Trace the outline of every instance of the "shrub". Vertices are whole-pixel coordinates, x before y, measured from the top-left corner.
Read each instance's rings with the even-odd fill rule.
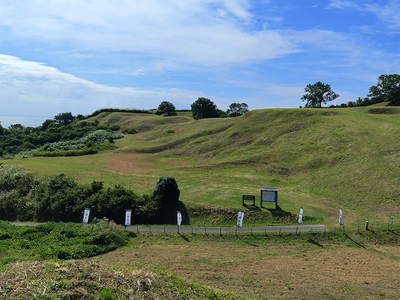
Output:
[[[175,204],[178,202],[180,193],[178,186],[174,177],[166,176],[168,177],[161,177],[156,184],[156,185],[153,190],[153,197],[158,200],[161,204],[161,205],[168,204]]]

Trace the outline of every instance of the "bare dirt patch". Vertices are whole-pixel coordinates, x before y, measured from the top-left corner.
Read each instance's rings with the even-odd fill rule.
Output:
[[[127,153],[120,153],[110,157],[109,161],[107,163],[107,167],[108,171],[115,173],[121,174],[125,174],[143,172],[147,171],[152,169],[153,163],[150,162],[144,159],[142,155],[133,153],[125,154]]]
[[[114,155],[110,156],[106,164],[107,171],[119,174],[125,174],[145,172],[160,169],[165,169],[165,166],[179,166],[188,167],[184,160],[163,159],[154,155],[146,155],[135,153],[118,153],[118,152]]]
[[[233,291],[243,295],[282,299],[335,299],[343,297],[347,299],[375,299],[383,296],[389,299],[398,299],[400,295],[400,261],[397,255],[399,246],[386,246],[379,251],[373,251],[361,248],[331,245],[326,246],[315,243],[306,243],[278,245],[242,243],[230,240],[215,242],[205,239],[191,239],[190,235],[172,239],[168,236],[155,238],[151,235],[141,234],[130,246],[101,256],[102,261],[109,264],[123,264],[137,262],[151,266],[163,268],[178,275],[212,287]],[[394,255],[384,255],[389,252]]]

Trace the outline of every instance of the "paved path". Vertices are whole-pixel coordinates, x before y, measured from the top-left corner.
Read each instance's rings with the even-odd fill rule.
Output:
[[[148,225],[133,225],[126,228],[126,229],[131,231],[146,232],[168,232],[191,233],[234,233],[265,232],[263,233],[272,232],[316,232],[327,231],[326,225],[285,225],[263,226],[246,226],[239,228],[234,226],[230,227],[188,226],[182,226],[178,228],[177,226],[170,226]],[[35,226],[41,223],[26,223],[12,222],[9,224],[24,226]]]
[[[233,233],[265,232],[263,233],[271,232],[294,232],[327,231],[326,225],[288,225],[262,226],[245,226],[240,228],[236,227],[214,227],[192,226],[182,226],[178,228],[177,226],[156,226],[158,225],[151,226],[147,225],[147,226],[140,225],[138,226],[135,225],[127,227],[127,230],[142,232],[144,231],[149,232],[168,232],[191,233]]]

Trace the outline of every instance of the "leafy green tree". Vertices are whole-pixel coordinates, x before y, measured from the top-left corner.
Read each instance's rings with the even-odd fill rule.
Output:
[[[168,177],[161,177],[156,184],[156,185],[153,190],[153,197],[158,200],[161,204],[175,204],[177,203],[179,199],[180,191],[176,182],[175,178],[170,176],[166,176]]]
[[[191,107],[192,115],[196,120],[204,118],[214,118],[219,117],[217,106],[213,103],[210,99],[202,97],[199,97],[196,101],[191,104]]]
[[[239,116],[242,115],[248,111],[248,105],[245,103],[232,103],[229,107],[226,113],[227,113],[228,116],[233,117]]]
[[[312,84],[308,84],[305,89],[306,94],[302,96],[301,100],[307,102],[305,106],[308,107],[321,107],[322,105],[339,97],[340,96],[331,90],[331,86],[329,84],[325,84],[320,81],[316,82],[318,83]]]
[[[13,124],[8,127],[11,132],[19,132],[23,130],[24,128],[24,126],[20,124]]]
[[[60,113],[55,116],[54,117],[54,122],[58,124],[67,125],[73,122],[74,121],[74,117],[71,112],[66,112],[64,113]]]
[[[376,103],[389,101],[389,105],[396,105],[396,106],[400,105],[400,75],[396,74],[392,74],[386,75],[379,75],[377,84],[370,87],[368,96]]]
[[[162,101],[164,102],[161,102],[158,108],[157,113],[160,114],[165,113],[167,117],[168,116],[173,116],[177,115],[175,107],[172,103],[167,101]]]

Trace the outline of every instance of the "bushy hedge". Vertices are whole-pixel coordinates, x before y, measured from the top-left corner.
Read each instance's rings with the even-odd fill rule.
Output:
[[[166,220],[173,220],[166,215],[175,213],[177,203],[176,192],[177,186],[175,180],[175,197],[172,202],[168,199],[170,191],[159,191],[164,197],[156,197],[152,195],[139,195],[121,186],[105,189],[102,182],[94,181],[88,186],[79,185],[72,179],[62,174],[46,178],[37,178],[18,167],[7,165],[0,165],[0,219],[4,220],[37,221],[45,221],[82,222],[84,208],[91,207],[90,218],[107,218],[120,224],[124,224],[125,210],[132,209],[132,222],[138,224],[151,224],[162,223]]]
[[[97,120],[93,122],[83,121],[79,118],[75,118],[73,123],[63,124],[50,119],[46,120],[41,126],[35,127],[25,127],[20,124],[10,125],[8,129],[4,128],[0,125],[0,155],[4,158],[11,157],[19,153],[25,155],[35,152],[52,151],[61,151],[68,150],[68,153],[61,152],[60,155],[77,155],[88,154],[87,151],[76,151],[85,148],[92,148],[93,146],[111,142],[115,139],[123,137],[123,133],[119,131],[117,124],[110,127],[106,125],[100,125]],[[53,153],[52,157],[57,153]]]
[[[110,113],[114,112],[133,113],[139,113],[152,114],[152,112],[148,110],[140,109],[129,109],[111,108],[103,108],[95,111],[91,114],[83,117],[85,119],[99,115],[101,113],[106,112]]]

